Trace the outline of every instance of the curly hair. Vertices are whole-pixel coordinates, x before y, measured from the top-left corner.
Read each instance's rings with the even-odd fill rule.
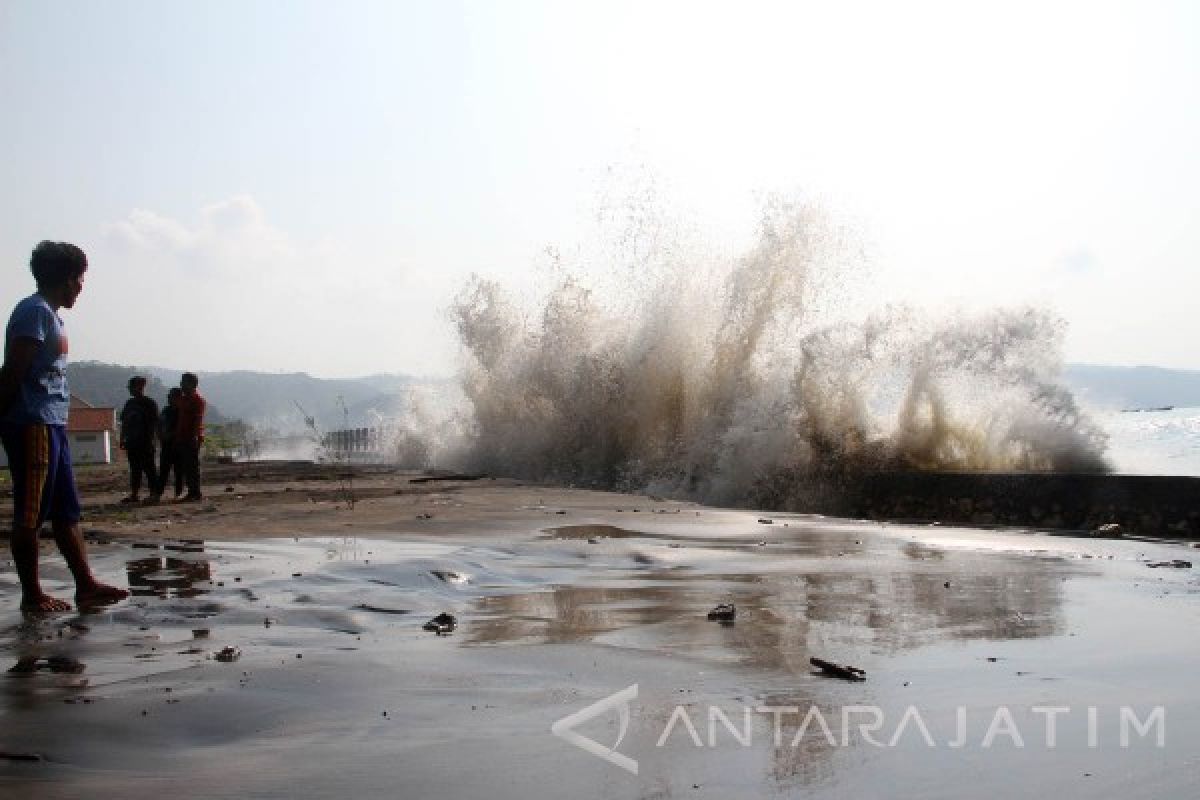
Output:
[[[50,288],[59,286],[83,274],[87,268],[87,258],[83,251],[73,244],[62,242],[42,241],[34,248],[30,261],[30,269],[39,287]]]

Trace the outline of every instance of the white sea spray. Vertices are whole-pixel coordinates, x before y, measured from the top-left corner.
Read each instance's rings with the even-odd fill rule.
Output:
[[[843,277],[859,267],[853,238],[813,204],[768,201],[754,245],[737,258],[711,258],[659,222],[634,213],[615,247],[572,263],[557,253],[555,278],[543,296],[521,304],[497,282],[475,277],[459,294],[451,311],[466,357],[462,388],[471,408],[452,458],[470,469],[580,485],[650,490],[721,503],[796,503],[809,491],[829,491],[865,472],[882,469],[1104,471],[1105,434],[1084,415],[1060,379],[1063,322],[1044,310],[1023,307],[934,319],[903,308],[883,308],[852,315]]]

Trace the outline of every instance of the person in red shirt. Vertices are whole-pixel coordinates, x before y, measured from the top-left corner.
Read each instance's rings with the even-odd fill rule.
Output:
[[[198,393],[198,377],[192,372],[182,374],[180,386],[182,393],[179,403],[175,435],[175,443],[178,459],[176,467],[183,475],[188,491],[180,502],[194,502],[202,499],[199,471],[199,452],[204,440],[204,426],[203,421],[206,405],[204,398]]]

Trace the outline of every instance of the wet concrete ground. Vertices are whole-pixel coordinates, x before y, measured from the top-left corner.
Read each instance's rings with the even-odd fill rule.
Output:
[[[1193,691],[1200,654],[1200,580],[1193,569],[1151,568],[1148,563],[1200,555],[1186,545],[855,522],[809,517],[698,509],[637,515],[613,509],[564,520],[538,512],[501,533],[469,528],[455,534],[186,541],[111,541],[91,547],[98,573],[134,590],[131,600],[101,612],[34,618],[20,615],[12,566],[0,571],[0,702],[0,790],[5,796],[248,797],[1011,797],[1192,797],[1199,773],[1200,704]],[[555,721],[636,684],[624,737],[617,706],[580,725],[577,732],[637,763],[637,775],[550,733]],[[811,655],[862,667],[869,680],[851,684],[814,672]],[[458,616],[459,628],[447,637],[422,631],[422,623],[443,610]],[[61,560],[45,556],[48,588],[70,590]],[[720,602],[737,605],[733,624],[709,621],[705,613]],[[241,654],[231,662],[214,657],[227,647]]]

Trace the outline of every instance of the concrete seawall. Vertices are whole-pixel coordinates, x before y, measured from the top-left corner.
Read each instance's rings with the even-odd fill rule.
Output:
[[[771,503],[776,508],[884,520],[934,521],[980,525],[991,524],[1091,531],[1106,523],[1119,523],[1122,532],[1182,539],[1200,539],[1200,477],[1078,474],[880,472],[843,480],[838,490],[807,493],[804,498]]]

